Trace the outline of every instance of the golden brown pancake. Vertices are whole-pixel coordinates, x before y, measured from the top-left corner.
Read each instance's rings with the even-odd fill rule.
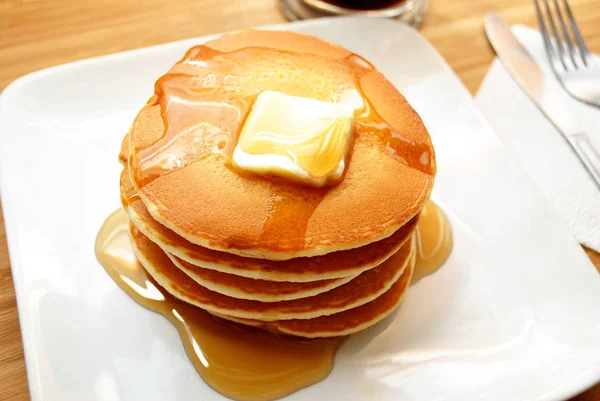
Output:
[[[277,31],[245,31],[226,35],[189,50],[183,59],[155,84],[155,94],[137,116],[122,150],[122,158],[130,151],[128,161],[136,190],[153,218],[188,241],[204,247],[248,257],[282,260],[305,256],[316,256],[359,247],[388,237],[413,218],[429,197],[435,175],[435,157],[429,136],[420,118],[391,83],[365,60],[340,47],[303,34]],[[266,89],[324,101],[337,101],[350,93],[359,93],[363,98],[363,108],[355,113],[356,131],[344,179],[338,186],[316,189],[280,180],[234,171],[229,161],[241,124],[257,94]]]
[[[345,336],[365,329],[375,324],[385,318],[398,306],[407,290],[414,270],[415,254],[413,254],[409,264],[399,279],[383,294],[372,301],[358,307],[334,314],[310,319],[296,319],[267,322],[237,318],[221,314],[215,314],[222,318],[244,324],[262,328],[271,331],[309,338]]]
[[[194,270],[191,266],[186,269],[185,262],[208,269],[255,279],[275,281],[285,281],[302,282],[354,276],[380,264],[397,251],[407,241],[417,224],[419,217],[415,217],[389,237],[366,246],[345,251],[340,251],[310,258],[304,257],[281,261],[272,261],[263,259],[249,258],[213,250],[191,243],[153,219],[135,192],[125,168],[121,175],[121,189],[123,202],[132,223],[144,234],[168,253],[177,257],[182,262],[178,265],[185,270]]]
[[[273,302],[310,297],[336,288],[354,279],[357,275],[333,279],[328,279],[306,282],[278,282],[255,279],[224,273],[214,270],[207,269],[190,264],[167,253],[172,262],[182,271],[199,284],[208,289],[230,297],[265,302]]]
[[[175,297],[209,311],[241,318],[268,321],[292,319],[307,319],[336,313],[362,305],[376,298],[388,290],[401,275],[414,252],[414,240],[409,242],[382,264],[361,274],[349,282],[332,290],[310,297],[287,301],[271,302],[263,302],[233,298],[207,289],[196,282],[174,265],[164,251],[141,233],[135,226],[130,225],[131,237],[136,256],[142,265],[156,281]]]

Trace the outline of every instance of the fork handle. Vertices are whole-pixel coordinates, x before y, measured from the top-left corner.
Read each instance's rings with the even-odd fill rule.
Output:
[[[568,141],[573,149],[579,157],[580,160],[594,181],[600,191],[600,153],[595,149],[588,136],[583,133],[568,135]]]

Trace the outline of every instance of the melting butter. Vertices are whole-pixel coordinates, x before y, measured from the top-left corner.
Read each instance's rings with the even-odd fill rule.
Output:
[[[238,142],[233,154],[232,164],[238,169],[266,175],[274,175],[318,187],[337,182],[341,179],[345,169],[346,159],[354,129],[354,108],[348,104],[324,102],[312,99],[292,96],[272,91],[263,91],[257,98],[242,128]]]

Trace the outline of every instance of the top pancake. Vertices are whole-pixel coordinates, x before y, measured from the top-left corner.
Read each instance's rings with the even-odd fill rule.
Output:
[[[122,149],[122,158],[129,154],[128,163],[137,193],[155,219],[189,241],[202,246],[243,256],[275,260],[318,255],[359,247],[387,237],[415,216],[429,197],[435,175],[435,157],[429,136],[420,118],[391,83],[365,60],[340,47],[307,35],[276,31],[243,31],[223,36],[189,50],[183,59],[155,84],[155,94],[137,116]],[[231,167],[230,157],[237,140],[237,135],[255,97],[264,89],[326,101],[336,101],[359,94],[364,106],[355,113],[356,127],[348,165],[343,181],[337,186],[318,189],[277,179],[237,172]]]

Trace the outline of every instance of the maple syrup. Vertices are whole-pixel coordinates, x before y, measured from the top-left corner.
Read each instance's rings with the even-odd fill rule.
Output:
[[[305,232],[311,217],[328,191],[327,187],[310,193],[304,191],[300,194],[283,179],[257,176],[232,168],[231,158],[244,122],[258,94],[266,90],[280,90],[285,93],[300,90],[304,96],[329,97],[321,101],[335,102],[352,92],[359,98],[361,106],[355,112],[355,137],[368,136],[390,156],[414,169],[429,175],[435,174],[435,159],[429,141],[420,142],[391,126],[379,113],[376,106],[363,91],[363,79],[376,70],[368,61],[354,53],[335,60],[327,59],[327,63],[336,63],[336,82],[331,91],[324,94],[304,84],[299,90],[293,76],[284,82],[271,83],[268,67],[289,63],[281,71],[294,71],[297,65],[304,65],[308,57],[323,61],[323,56],[300,54],[268,48],[250,47],[224,53],[201,44],[189,50],[170,72],[164,75],[156,82],[154,95],[148,105],[159,108],[163,126],[162,136],[132,141],[128,164],[135,185],[142,193],[144,187],[163,175],[169,174],[204,158],[215,157],[245,179],[272,181],[273,192],[265,218],[260,241],[269,247],[280,244],[282,252],[288,249],[303,249],[305,245]],[[354,146],[350,145],[347,163],[351,161]],[[238,241],[236,246],[243,248],[244,244]],[[248,68],[255,68],[250,74]]]
[[[422,277],[433,273],[440,268],[441,268],[450,255],[453,244],[453,238],[450,224],[443,210],[431,200],[426,203],[421,212],[418,224],[415,231],[417,252],[414,271],[412,279],[412,283],[416,283]]]
[[[248,66],[261,62],[270,67],[288,62],[291,67],[281,67],[292,70],[302,63],[308,56],[321,61],[323,56],[300,54],[267,48],[254,47],[244,48],[229,52],[221,52],[201,44],[189,50],[181,61],[168,73],[159,78],[155,85],[155,93],[148,105],[159,107],[164,129],[161,137],[149,144],[144,140],[134,142],[129,159],[132,176],[138,188],[143,187],[159,177],[182,168],[196,161],[216,154],[224,157],[226,164],[230,166],[231,156],[244,122],[258,94],[264,91],[281,88],[282,93],[291,92],[299,89],[276,80],[272,82],[260,74],[268,76],[268,71],[248,72]],[[312,95],[329,96],[324,101],[335,102],[351,91],[360,94],[363,107],[355,111],[356,135],[373,135],[398,160],[415,169],[431,175],[435,173],[435,162],[429,143],[419,143],[405,136],[385,121],[362,90],[361,80],[375,69],[368,61],[355,53],[336,60],[327,59],[329,63],[337,63],[339,81],[334,91],[325,94],[316,92]],[[304,96],[310,96],[311,91],[303,86]],[[291,75],[290,82],[295,78]]]
[[[97,259],[117,285],[141,305],[166,317],[179,331],[185,350],[196,369],[207,384],[220,393],[232,399],[244,401],[265,401],[279,398],[324,379],[332,371],[335,354],[345,338],[306,339],[276,334],[222,320],[199,308],[176,299],[155,282],[136,259],[129,237],[129,223],[125,210],[119,209],[109,216],[100,230],[95,245]],[[415,233],[417,241],[417,256],[412,282],[439,269],[447,259],[452,248],[452,235],[449,223],[443,211],[430,200],[423,208]]]
[[[176,299],[155,283],[136,259],[129,237],[129,224],[125,211],[120,209],[109,216],[98,234],[95,249],[98,260],[118,286],[141,305],[164,316],[178,329],[187,354],[198,372],[206,383],[218,392],[232,399],[244,401],[262,401],[277,399],[322,380],[331,372],[336,351],[344,340],[344,337],[321,339],[304,339],[270,333],[259,329],[240,325],[220,319],[201,309]]]

